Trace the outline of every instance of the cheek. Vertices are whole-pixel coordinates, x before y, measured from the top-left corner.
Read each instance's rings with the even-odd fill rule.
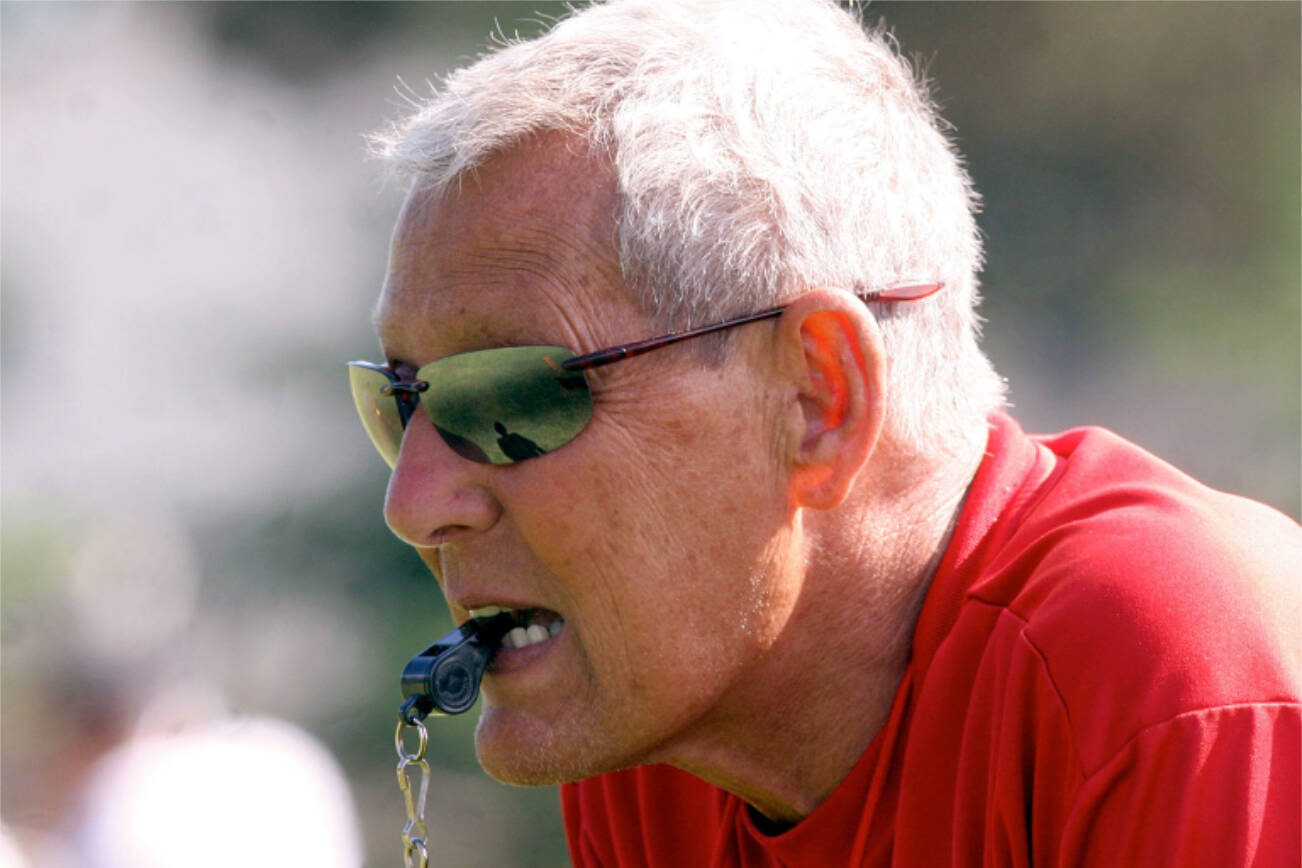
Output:
[[[560,560],[550,564],[559,574],[590,583],[579,591],[623,618],[670,615],[702,625],[733,610],[752,608],[744,598],[759,592],[756,576],[781,516],[785,500],[774,496],[770,470],[762,460],[768,453],[753,421],[741,413],[722,414],[703,405],[673,417],[648,415],[625,426],[612,425],[568,456],[560,452],[552,458],[566,460],[566,466],[548,475],[557,482],[551,493],[565,520],[548,528],[545,542]]]
[[[566,515],[551,530],[553,537],[564,534],[563,555],[574,562],[562,565],[572,569],[586,564],[608,575],[627,572],[624,567],[644,571],[669,562],[697,562],[701,553],[700,536],[720,517],[720,503],[712,495],[727,485],[716,467],[709,466],[701,434],[685,424],[657,424],[649,419],[621,429],[612,425],[582,451],[575,449],[574,460],[559,470],[553,496]]]
[[[710,602],[711,588],[753,578],[758,559],[785,517],[786,499],[774,475],[770,432],[759,410],[746,400],[747,385],[705,373],[693,378],[693,389],[645,388],[627,391],[657,396],[654,401],[607,401],[584,433],[566,448],[539,460],[534,473],[519,476],[516,504],[530,503],[534,508],[514,510],[516,524],[551,572],[575,593],[604,597],[620,611],[642,596],[663,602]]]

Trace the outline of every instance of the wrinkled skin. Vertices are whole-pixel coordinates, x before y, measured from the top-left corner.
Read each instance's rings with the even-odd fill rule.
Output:
[[[502,467],[470,463],[451,452],[421,412],[412,417],[387,494],[386,521],[433,569],[458,623],[471,608],[492,604],[553,609],[565,618],[564,632],[546,644],[517,652],[486,678],[476,744],[483,768],[501,780],[529,785],[569,780],[638,763],[700,755],[755,703],[754,667],[779,639],[799,596],[802,557],[790,531],[794,520],[782,460],[787,430],[782,382],[770,376],[767,348],[776,327],[762,322],[735,332],[733,351],[721,364],[707,364],[686,344],[593,371],[594,419],[574,441],[549,455]],[[377,321],[385,354],[401,374],[453,352],[517,344],[560,344],[581,353],[663,332],[638,309],[619,275],[611,218],[617,200],[607,166],[554,139],[496,157],[439,198],[414,190],[397,225]]]

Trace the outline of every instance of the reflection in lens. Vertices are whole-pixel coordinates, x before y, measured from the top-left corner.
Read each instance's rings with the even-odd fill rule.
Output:
[[[431,385],[420,399],[446,442],[461,455],[475,461],[505,464],[544,454],[574,439],[591,417],[591,397],[582,374],[564,371],[559,366],[574,353],[556,346],[530,346],[484,350],[447,357],[422,368],[417,376]]]
[[[492,463],[488,455],[472,441],[442,427],[436,425],[436,431],[448,446],[460,456],[474,462],[481,463]]]

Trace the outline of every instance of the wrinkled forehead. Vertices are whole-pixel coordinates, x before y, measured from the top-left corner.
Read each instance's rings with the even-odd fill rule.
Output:
[[[392,237],[389,268],[376,312],[376,327],[386,348],[400,342],[397,332],[412,318],[455,317],[468,300],[487,294],[543,292],[558,302],[568,293],[579,293],[590,284],[623,286],[618,271],[614,219],[617,202],[613,172],[607,161],[587,153],[581,145],[557,136],[496,155],[439,191],[416,184],[406,199]]]

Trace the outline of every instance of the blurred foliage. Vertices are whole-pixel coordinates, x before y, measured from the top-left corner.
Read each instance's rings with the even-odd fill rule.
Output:
[[[930,79],[985,201],[987,349],[1010,383],[1016,413],[1028,430],[1055,430],[1078,424],[1107,424],[1210,484],[1258,498],[1299,516],[1300,342],[1300,10],[1298,4],[979,4],[879,3],[865,10],[867,20],[884,19]],[[183,499],[171,516],[192,543],[198,574],[196,614],[183,639],[153,658],[98,665],[79,652],[70,600],[84,535],[113,511],[69,497],[5,487],[3,530],[3,814],[7,825],[58,832],[67,816],[72,769],[59,770],[66,745],[109,743],[123,732],[139,701],[161,684],[200,678],[217,683],[236,709],[287,716],[317,733],[338,754],[355,788],[372,864],[396,864],[402,811],[393,782],[391,736],[400,665],[450,625],[422,563],[390,536],[379,516],[385,474],[356,433],[339,363],[371,352],[365,313],[382,275],[387,227],[396,212],[397,191],[375,192],[375,168],[364,163],[359,135],[396,112],[393,86],[399,77],[416,87],[480,53],[490,32],[535,34],[559,4],[199,3],[137,7],[128,26],[143,33],[162,20],[171,22],[177,45],[333,118],[334,137],[320,146],[341,151],[340,175],[366,190],[347,217],[367,251],[340,265],[362,281],[348,326],[287,331],[239,360],[239,376],[267,390],[307,395],[358,442],[354,452],[318,456],[339,477],[325,497],[304,481],[234,509]],[[440,864],[556,865],[566,860],[554,790],[517,790],[488,782],[473,762],[471,715],[431,726],[436,764],[430,819]],[[31,375],[48,341],[37,333],[41,256],[11,243],[18,235],[6,213],[3,313],[6,393],[17,375]],[[26,72],[10,58],[44,21],[24,4],[5,4],[5,111]],[[278,448],[315,455],[323,434],[289,415]],[[348,80],[366,82],[369,114],[335,105]],[[56,25],[106,10],[64,3],[49,13]],[[5,404],[6,462],[11,436],[34,408]],[[6,150],[5,175],[25,171]],[[309,252],[314,257],[346,256],[329,246]]]

